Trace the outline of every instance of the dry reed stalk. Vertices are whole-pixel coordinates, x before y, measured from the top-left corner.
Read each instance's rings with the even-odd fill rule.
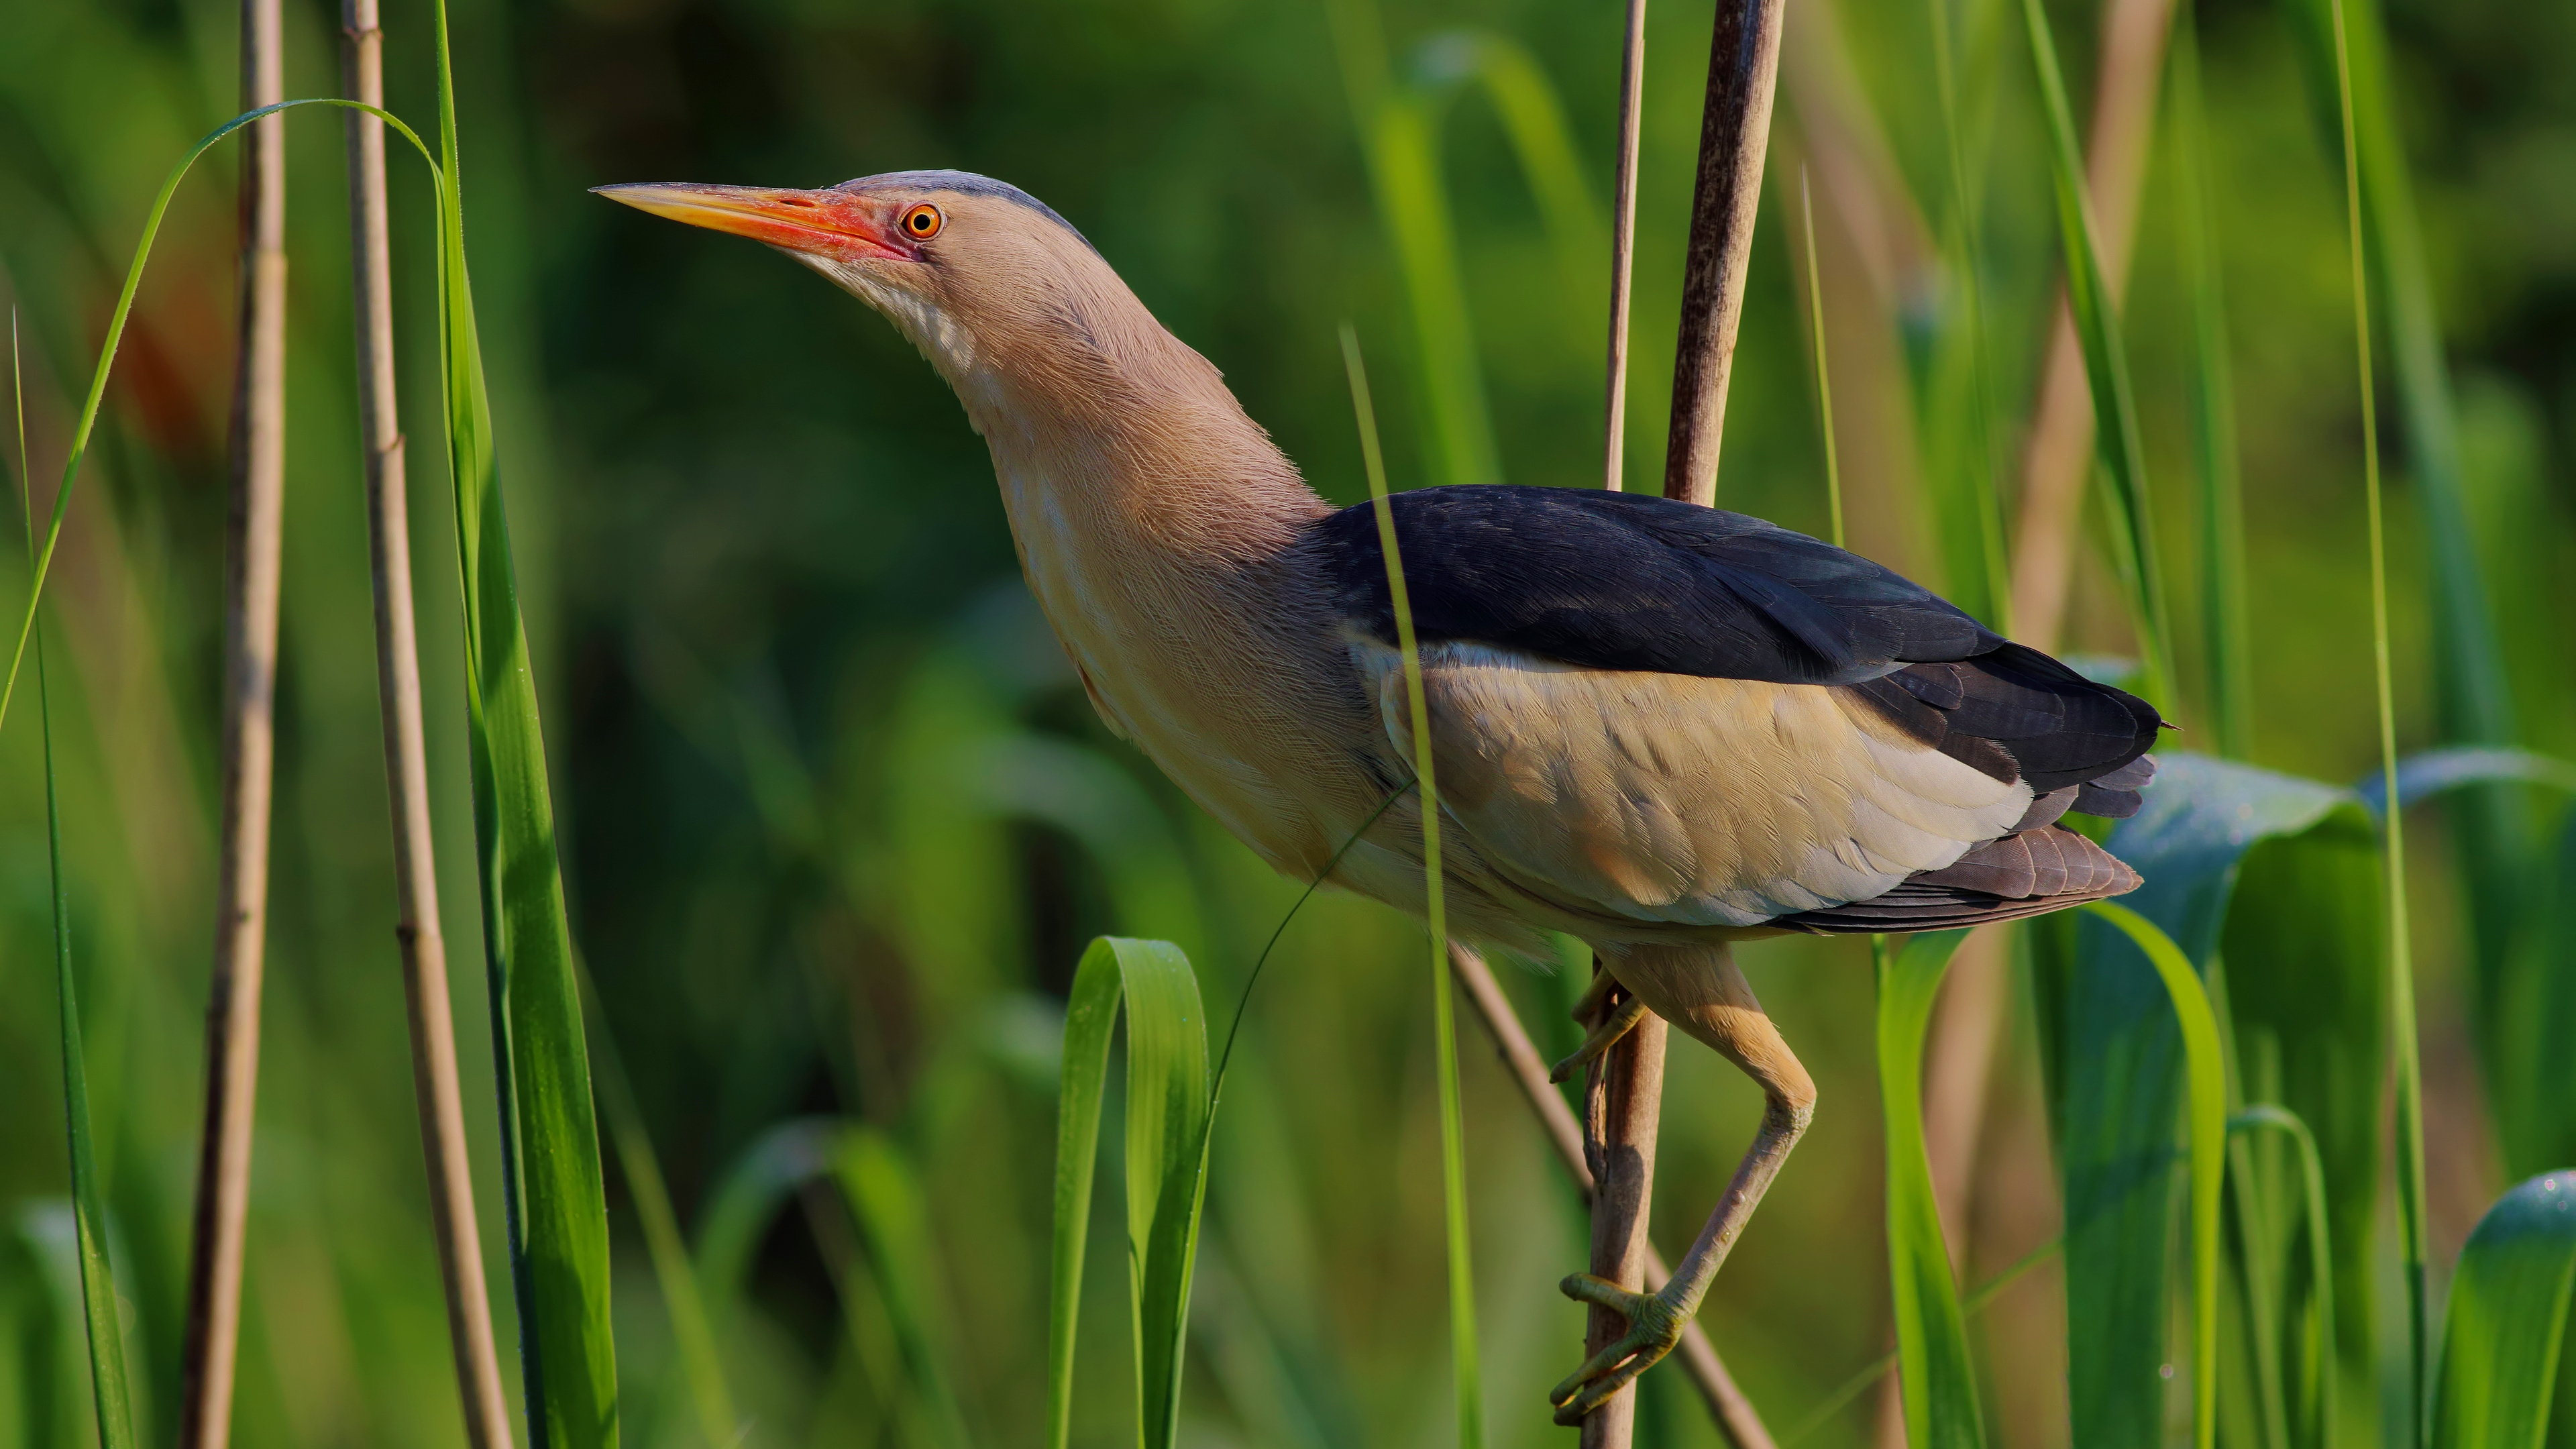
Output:
[[[1668,1025],[1650,1011],[1588,1067],[1585,1080],[1584,1147],[1595,1184],[1591,1204],[1591,1273],[1632,1290],[1643,1287],[1664,1062]],[[1633,1444],[1636,1391],[1632,1381],[1583,1418],[1579,1442],[1583,1449],[1628,1449]],[[1620,1339],[1630,1327],[1624,1314],[1595,1305],[1588,1310],[1584,1353],[1587,1361]],[[1584,1023],[1588,1029],[1617,1010],[1625,992],[1613,992],[1602,1002],[1595,1020]]]
[[[227,1444],[236,1358],[258,1058],[273,756],[283,488],[285,304],[284,118],[272,115],[250,126],[242,176],[242,261],[239,354],[232,431],[232,486],[227,518],[222,806],[217,925],[207,1014],[206,1097],[196,1188],[183,1349],[181,1449],[222,1449]],[[241,19],[243,106],[249,110],[283,100],[280,0],[244,0]]]
[[[1781,0],[1721,0],[1717,7],[1684,281],[1665,484],[1665,496],[1707,504],[1713,500],[1726,398],[1767,148],[1779,57],[1783,7]]]
[[[1541,1124],[1552,1146],[1589,1206],[1595,1189],[1581,1125],[1549,1080],[1547,1067],[1485,960],[1474,949],[1452,942],[1453,968],[1472,1005],[1494,1038],[1497,1053]],[[1686,1325],[1676,1354],[1707,1404],[1716,1425],[1734,1449],[1774,1449],[1774,1443],[1754,1406],[1732,1379],[1701,1325],[1694,1320]],[[1671,1275],[1666,1261],[1649,1240],[1644,1247],[1644,1287],[1658,1292]]]
[[[383,124],[373,115],[351,110],[346,118],[357,361],[366,476],[380,708],[390,800],[398,918],[395,932],[401,956],[426,1177],[467,1442],[474,1449],[506,1449],[512,1442],[490,1314],[461,1103],[453,1022],[436,887],[408,536],[406,477],[396,389]],[[342,0],[344,88],[350,98],[382,107],[382,37],[377,0]]]
[[[2024,453],[2018,530],[2015,535],[2011,614],[2017,638],[2041,649],[2054,649],[2064,617],[2079,538],[2083,485],[2091,473],[2094,432],[2092,404],[2081,348],[2061,289],[2056,306],[2039,402]],[[2097,84],[2086,178],[2105,275],[2115,306],[2127,279],[2174,0],[2106,0],[2097,67]]]
[[[1624,486],[1624,436],[1637,170],[1641,139],[1644,30],[1646,0],[1627,0],[1620,99],[1620,149],[1616,165],[1613,225],[1613,267],[1608,339],[1605,444],[1605,489],[1619,492]]]

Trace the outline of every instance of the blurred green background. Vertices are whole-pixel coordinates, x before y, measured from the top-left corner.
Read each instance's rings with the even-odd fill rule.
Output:
[[[1398,76],[1438,75],[1462,27],[1524,46],[1561,98],[1590,193],[1535,203],[1493,109],[1453,87],[1434,114],[1504,480],[1597,482],[1606,264],[1569,261],[1608,195],[1620,29],[1615,5],[1318,0],[457,0],[468,227],[525,600],[545,701],[574,926],[685,1225],[782,1124],[824,1115],[883,1128],[927,1200],[921,1318],[972,1443],[1030,1443],[1042,1404],[1053,1054],[1061,997],[1082,942],[1105,930],[1170,937],[1190,952],[1218,1025],[1293,895],[1097,724],[1019,581],[982,443],[890,328],[784,259],[638,216],[583,190],[609,181],[820,185],[877,171],[953,165],[1015,182],[1053,203],[1339,503],[1364,495],[1334,328],[1352,318],[1375,368],[1399,484],[1445,480],[1337,49],[1379,34]],[[237,1443],[384,1446],[458,1442],[420,1165],[392,925],[335,118],[288,120],[294,242],[285,672],[256,1184]],[[180,195],[121,358],[49,624],[92,1081],[150,1440],[174,1397],[210,926],[223,464],[232,370],[231,151]],[[1419,929],[1374,906],[1319,898],[1285,935],[1248,1017],[1218,1128],[1185,1435],[1210,1446],[1435,1445],[1449,1441],[1436,1111]],[[2525,744],[2576,753],[2576,7],[2400,0],[2386,16],[2489,602],[2507,644]],[[2252,563],[2255,760],[2348,782],[2376,767],[2342,180],[2275,8],[2215,0],[2200,15]],[[1800,269],[1796,177],[1811,162],[1853,546],[1927,582],[1955,587],[1932,540],[1907,354],[1955,298],[1930,237],[1946,189],[1925,11],[1915,0],[1794,0],[1718,501],[1820,534],[1826,527]],[[26,337],[31,437],[48,481],[151,189],[187,144],[235,109],[234,11],[206,0],[17,0],[0,10],[0,285]],[[1820,1117],[1702,1315],[1776,1431],[1887,1345],[1870,980],[1857,942],[1768,942],[1745,963],[1820,1083]],[[68,1443],[88,1411],[47,1276],[68,1271],[34,721],[0,737],[0,1443]],[[723,1328],[756,1443],[941,1444],[871,1262],[837,1199],[807,1188],[761,1232],[747,1293]],[[1472,1023],[1462,1027],[1480,1301],[1498,1446],[1558,1442],[1541,1391],[1574,1364],[1582,1314],[1554,1293],[1583,1244],[1577,1201]],[[2004,5],[1968,0],[1964,87],[1999,414],[2024,417],[2057,284],[2046,146],[2017,23]],[[411,449],[447,938],[505,1346],[510,1342],[471,865],[451,520],[439,450]],[[1710,6],[1661,0],[1649,17],[1630,477],[1658,478]],[[2506,1180],[2469,1042],[2462,906],[2438,837],[2416,854],[2435,1257],[2444,1262]],[[2190,448],[2170,148],[2158,147],[2127,313],[2152,466],[2163,493],[2184,679],[2199,669],[2181,485]],[[1965,1232],[1972,1284],[2056,1230],[2028,1013],[2016,1007],[1985,1105]],[[1669,1248],[1695,1230],[1759,1112],[1754,1089],[1704,1051],[1677,1047],[1667,1094],[1656,1235]],[[2063,1311],[2051,1272],[2013,1287],[1980,1322],[1999,1443],[2065,1442]],[[629,1442],[696,1442],[625,1182],[612,1163],[621,1367]],[[411,160],[393,158],[406,417],[416,443],[434,434],[427,192]],[[2392,440],[2401,742],[2434,742],[2422,529]],[[1096,1242],[1077,1442],[1128,1432],[1114,1240]],[[288,94],[338,90],[337,14],[289,7]],[[426,13],[388,8],[394,111],[430,116]],[[2079,564],[2068,648],[2130,649],[2108,567]],[[1714,1443],[1675,1370],[1646,1379],[1641,1438]],[[1504,965],[1544,1047],[1570,1045],[1565,977]],[[2081,116],[2100,17],[2053,3]],[[1814,1444],[1879,1442],[1879,1399],[1860,1398]]]

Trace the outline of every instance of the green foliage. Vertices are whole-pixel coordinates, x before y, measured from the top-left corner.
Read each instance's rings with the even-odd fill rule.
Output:
[[[2171,713],[2175,711],[2174,678],[2169,652],[2171,636],[2158,562],[2144,444],[2118,305],[2103,266],[2082,155],[2049,24],[2040,0],[2021,0],[2043,100],[2068,306],[2081,344],[2093,405],[2097,457],[2107,486],[2114,566],[2123,584],[2143,663],[2139,692]]]
[[[1087,948],[1075,975],[1067,1013],[1057,1136],[1048,1364],[1048,1442],[1057,1449],[1069,1443],[1080,1293],[1111,1038],[1123,1004],[1128,1027],[1124,1135],[1131,1313],[1134,1327],[1138,1437],[1148,1449],[1171,1449],[1178,1432],[1189,1298],[1203,1205],[1212,1107],[1204,1019],[1197,979],[1186,957],[1168,942],[1102,937]]]
[[[2540,1449],[2547,1438],[2571,1296],[2576,1286],[2576,1173],[2558,1172],[2530,1179],[2507,1192],[2485,1214],[2463,1248],[2451,1289],[2434,1417],[2434,1443],[2442,1449]]]
[[[464,617],[465,677],[478,865],[501,1116],[502,1172],[531,1440],[536,1449],[614,1447],[619,1433],[605,1194],[572,941],[564,899],[536,682],[521,612],[465,249],[459,149],[444,0],[435,7],[442,158],[438,208],[441,368]]]
[[[1887,1159],[1887,1233],[1907,1443],[1931,1449],[1979,1449],[1985,1441],[1974,1369],[1956,1282],[1940,1221],[1923,1126],[1921,1083],[1925,1042],[1941,980],[1967,931],[1912,935],[1892,960],[1878,946],[1877,1052]]]

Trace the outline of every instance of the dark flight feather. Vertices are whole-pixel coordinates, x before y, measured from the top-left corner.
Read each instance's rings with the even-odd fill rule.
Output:
[[[2027,780],[2040,796],[2080,786],[2066,806],[2089,813],[2126,814],[2137,808],[2129,773],[2153,743],[2161,720],[2144,700],[2087,679],[2050,656],[2003,639],[1928,590],[1859,556],[1753,517],[1640,494],[1493,485],[1428,488],[1396,494],[1391,501],[1417,634],[1426,642],[1479,642],[1593,668],[1842,687],[1917,739],[2002,781]],[[1391,648],[1396,631],[1372,504],[1358,505],[1319,520],[1308,537],[1347,624]]]

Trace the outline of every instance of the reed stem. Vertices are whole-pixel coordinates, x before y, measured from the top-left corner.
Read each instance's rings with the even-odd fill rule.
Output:
[[[242,264],[239,350],[232,432],[232,486],[227,517],[223,753],[218,915],[207,1012],[206,1097],[197,1177],[183,1349],[180,1444],[183,1449],[223,1449],[228,1442],[237,1342],[258,1059],[271,800],[282,526],[286,275],[283,116],[271,115],[251,124],[241,177]],[[283,100],[280,0],[242,0],[241,45],[244,108],[253,109]]]
[[[354,109],[346,115],[356,341],[380,706],[391,817],[397,924],[425,1171],[467,1443],[474,1449],[506,1449],[512,1442],[491,1320],[463,1118],[451,1002],[436,886],[409,546],[404,440],[400,431],[394,357],[384,132],[380,119]],[[382,107],[382,33],[377,0],[342,0],[344,89],[357,102]]]
[[[1469,1000],[1494,1039],[1498,1055],[1539,1121],[1550,1143],[1589,1207],[1596,1185],[1587,1160],[1582,1126],[1549,1080],[1547,1066],[1485,960],[1472,948],[1453,941],[1450,948],[1454,971]],[[1732,1378],[1701,1325],[1694,1320],[1686,1325],[1675,1355],[1701,1394],[1721,1434],[1734,1449],[1774,1449],[1774,1440],[1753,1405]],[[1671,1275],[1666,1261],[1649,1240],[1644,1249],[1644,1290],[1659,1292]]]
[[[1614,187],[1612,279],[1608,336],[1604,488],[1620,492],[1624,486],[1624,442],[1637,173],[1641,141],[1644,29],[1647,0],[1627,0],[1620,97],[1620,141]]]

